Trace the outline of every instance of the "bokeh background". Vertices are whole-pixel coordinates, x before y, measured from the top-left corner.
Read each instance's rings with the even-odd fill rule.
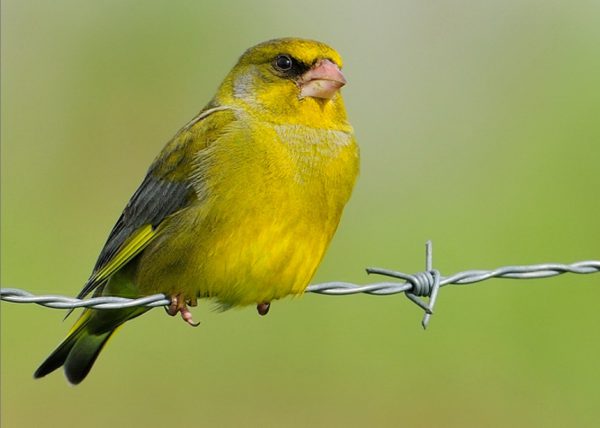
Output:
[[[326,41],[343,53],[348,84],[343,93],[362,148],[362,174],[336,237],[314,283],[335,280],[369,283],[363,269],[373,265],[411,272],[424,268],[424,241],[434,239],[434,265],[444,273],[519,264],[600,259],[600,3],[592,1],[330,1],[107,1],[103,2],[4,0],[2,4],[2,286],[22,287],[36,293],[77,294],[86,278],[111,227],[161,146],[205,104],[243,49],[269,38],[294,35]],[[380,426],[433,427],[589,427],[600,421],[600,310],[600,274],[526,281],[492,280],[476,285],[443,289],[428,332],[420,328],[421,312],[404,297],[332,297],[312,295],[278,302],[264,319],[251,308],[216,314],[205,304],[194,311],[202,326],[195,330],[157,309],[126,326],[111,342],[84,383],[70,388],[60,372],[34,382],[32,372],[69,329],[63,311],[1,303],[1,422],[3,427],[211,426],[344,427]]]

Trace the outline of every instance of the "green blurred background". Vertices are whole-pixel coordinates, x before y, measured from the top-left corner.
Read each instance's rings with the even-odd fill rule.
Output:
[[[337,280],[368,283],[363,267],[374,265],[412,272],[424,268],[424,241],[434,239],[434,264],[444,273],[519,264],[600,259],[600,3],[592,1],[401,1],[365,2],[281,1],[108,1],[100,2],[3,0],[2,5],[2,286],[22,287],[36,293],[76,294],[81,288],[112,225],[162,145],[205,104],[243,49],[269,38],[294,35],[326,41],[343,53],[348,84],[343,93],[362,149],[362,174],[335,239],[314,282]],[[195,330],[157,309],[129,324],[111,342],[82,386],[69,388],[61,372],[34,382],[32,372],[69,329],[63,311],[1,303],[1,421],[3,427],[272,426],[276,427],[389,426],[425,427],[596,426],[600,418],[599,274],[527,281],[492,280],[473,286],[444,288],[428,332],[420,329],[421,312],[403,297],[332,297],[309,295],[276,303],[264,319],[251,309],[216,314],[205,304],[194,311],[202,326]]]

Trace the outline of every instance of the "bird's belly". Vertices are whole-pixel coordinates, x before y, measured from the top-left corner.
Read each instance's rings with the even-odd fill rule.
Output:
[[[265,219],[257,223],[255,218],[252,224],[243,225],[231,233],[221,236],[212,243],[209,254],[197,254],[194,263],[201,267],[200,278],[195,290],[199,295],[216,298],[219,302],[230,305],[239,305],[254,304],[278,299],[290,294],[297,294],[304,291],[322,258],[331,234],[324,230],[324,225],[315,225],[297,218],[295,223]]]
[[[170,295],[183,293],[187,298],[200,297],[212,298],[225,307],[267,302],[293,294],[302,293],[316,271],[339,220],[339,216],[334,216],[325,221],[316,221],[312,216],[284,211],[277,215],[263,208],[264,216],[257,212],[247,212],[231,215],[224,220],[206,218],[196,223],[196,231],[178,235],[166,235],[165,239],[159,240],[143,254],[139,265],[138,284],[140,289],[157,290]],[[193,216],[198,214],[191,211],[185,215]],[[187,224],[194,224],[193,220],[183,222]]]

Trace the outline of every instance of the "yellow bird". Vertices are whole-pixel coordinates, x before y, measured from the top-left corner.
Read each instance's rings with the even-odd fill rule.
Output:
[[[359,152],[339,89],[346,84],[340,55],[332,48],[319,42],[294,38],[284,38],[264,42],[247,50],[222,83],[215,96],[201,112],[180,130],[152,163],[141,185],[131,198],[110,234],[91,275],[79,295],[138,297],[158,293],[169,295],[172,302],[167,311],[171,315],[179,314],[190,324],[195,325],[187,305],[195,306],[198,298],[210,298],[223,308],[256,305],[260,315],[267,314],[271,301],[303,292],[313,276],[338,225],[342,211],[350,196],[359,170]],[[68,381],[76,385],[85,378],[104,345],[118,327],[149,310],[140,307],[114,310],[85,310],[65,339],[34,373],[37,379],[63,366]]]

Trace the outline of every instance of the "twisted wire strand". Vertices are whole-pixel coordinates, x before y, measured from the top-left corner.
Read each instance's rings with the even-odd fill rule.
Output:
[[[366,273],[380,275],[403,280],[405,282],[384,282],[362,285],[339,281],[310,285],[305,291],[311,293],[337,296],[341,295],[362,294],[385,296],[402,293],[425,312],[422,323],[425,329],[433,312],[439,289],[447,285],[464,285],[476,283],[493,278],[516,279],[526,279],[545,278],[569,273],[576,274],[591,274],[600,272],[600,261],[596,260],[582,261],[570,264],[550,263],[527,265],[506,266],[490,270],[468,270],[445,277],[432,267],[432,243],[428,241],[426,247],[426,270],[412,274],[379,268],[368,268]],[[152,307],[168,306],[171,302],[168,296],[160,293],[135,299],[105,296],[80,299],[58,295],[35,295],[24,290],[15,288],[0,288],[0,300],[15,303],[34,303],[42,306],[59,309],[89,308],[100,309],[116,309],[140,306]],[[420,297],[429,297],[428,302],[423,301]]]
[[[508,266],[490,270],[469,270],[457,273],[447,277],[440,277],[440,287],[452,284],[459,285],[465,285],[483,281],[494,278],[519,279],[529,279],[544,278],[561,275],[566,273],[585,274],[600,273],[600,261],[591,260],[567,264],[550,263],[518,266]],[[319,294],[336,295],[344,295],[361,293],[375,295],[386,295],[402,293],[417,288],[412,294],[428,296],[427,290],[431,287],[433,279],[430,272],[421,272],[414,274],[410,274],[379,268],[368,268],[367,273],[372,274],[377,274],[406,280],[405,283],[383,282],[366,285],[360,285],[344,282],[330,282],[308,286],[306,291]]]

